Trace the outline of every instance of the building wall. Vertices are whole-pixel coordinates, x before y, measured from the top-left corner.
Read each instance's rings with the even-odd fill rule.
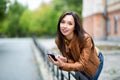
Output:
[[[102,0],[83,0],[83,12],[82,10],[83,13],[82,14],[83,18],[93,15],[93,14],[102,13],[104,12],[104,5],[102,4],[104,4]]]
[[[103,17],[103,14],[97,14],[87,17],[86,16],[83,20],[83,25],[85,30],[92,36],[93,36],[93,38],[101,40],[105,39],[106,33],[105,21]]]
[[[83,26],[86,31],[91,35],[94,35],[93,30],[93,23],[94,25],[93,20],[93,16],[88,16],[90,17],[83,18]]]
[[[94,39],[103,40],[105,39],[110,40],[116,40],[120,41],[120,0],[106,0],[108,2],[106,3],[105,4],[105,0],[91,0],[93,1],[89,0],[83,0],[83,25],[86,31],[92,36],[93,36]],[[105,9],[108,14],[106,15],[107,19],[107,21],[104,16],[104,13]]]
[[[110,32],[109,30],[108,36],[108,40],[113,40],[120,41],[120,0],[107,0],[107,7],[108,15],[109,23],[109,27],[108,25]]]

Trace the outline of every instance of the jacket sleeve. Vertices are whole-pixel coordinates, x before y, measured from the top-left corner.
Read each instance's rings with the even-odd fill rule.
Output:
[[[90,54],[91,54],[91,48],[92,48],[93,44],[92,44],[92,41],[90,37],[88,37],[85,39],[86,41],[84,48],[80,51],[80,53],[77,53],[77,54],[81,54],[79,55],[80,57],[79,57],[79,60],[73,63],[64,63],[64,65],[60,69],[65,70],[65,71],[83,71],[86,65],[86,67],[90,57]],[[75,53],[76,54],[76,53]]]

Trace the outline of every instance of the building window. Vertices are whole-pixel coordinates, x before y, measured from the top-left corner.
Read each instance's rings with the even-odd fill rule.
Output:
[[[110,32],[111,25],[110,24],[110,20],[108,18],[107,23],[107,34],[111,33]]]
[[[114,32],[117,33],[118,31],[118,24],[117,26],[118,22],[119,16],[114,16]]]

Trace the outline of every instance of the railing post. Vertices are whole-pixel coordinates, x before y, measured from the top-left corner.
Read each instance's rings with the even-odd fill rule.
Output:
[[[64,76],[62,72],[62,69],[61,71],[61,80],[64,80]]]
[[[68,80],[70,80],[70,72],[68,72]]]
[[[57,66],[57,74],[56,76],[59,80],[59,68]]]

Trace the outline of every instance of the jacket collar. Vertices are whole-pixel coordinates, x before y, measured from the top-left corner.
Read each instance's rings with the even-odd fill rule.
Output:
[[[72,37],[72,40],[68,40],[67,38],[64,38],[65,45],[69,46],[70,48],[71,46],[71,45],[77,41],[77,37],[74,33],[73,39]]]

